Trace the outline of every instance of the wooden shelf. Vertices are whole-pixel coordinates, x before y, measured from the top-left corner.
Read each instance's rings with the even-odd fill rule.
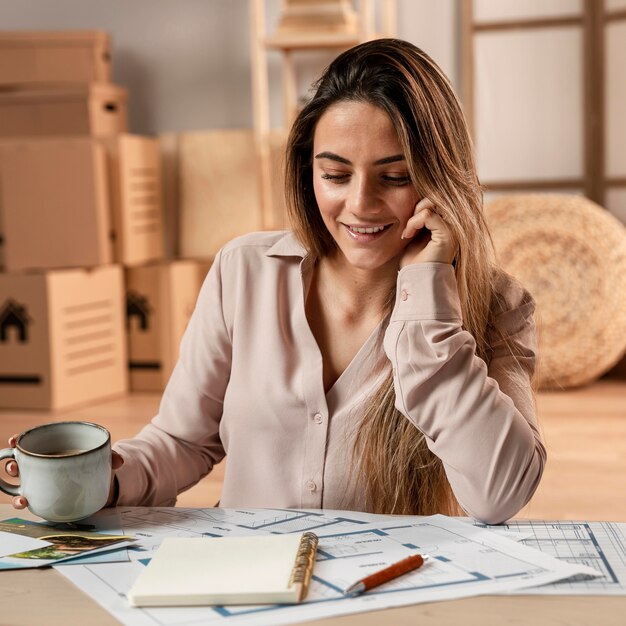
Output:
[[[345,48],[349,48],[363,41],[362,35],[358,33],[353,34],[333,33],[294,33],[287,35],[276,35],[266,38],[264,42],[266,47],[270,49],[285,50],[337,49]]]

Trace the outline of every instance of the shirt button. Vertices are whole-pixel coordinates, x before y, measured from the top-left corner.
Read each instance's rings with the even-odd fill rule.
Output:
[[[309,491],[314,492],[316,491],[317,487],[316,483],[312,480],[308,480],[310,481],[307,481],[306,486]]]
[[[402,289],[400,295],[402,300],[405,301],[408,299],[408,292],[404,289]]]
[[[323,418],[322,414],[318,412],[313,417],[315,423],[320,424],[323,422]]]

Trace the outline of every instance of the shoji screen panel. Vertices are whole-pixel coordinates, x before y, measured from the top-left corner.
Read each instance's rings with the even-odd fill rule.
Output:
[[[586,120],[587,26],[583,0],[528,0],[521,2],[494,0],[463,0],[464,64],[463,99],[470,121],[476,146],[479,174],[489,193],[486,200],[502,192],[529,191],[536,190],[575,193],[582,193],[588,185],[586,178],[588,147]]]
[[[604,27],[605,36],[604,47],[605,79],[605,170],[606,174],[605,187],[605,206],[623,222],[626,223],[626,54],[626,0],[605,0]]]
[[[475,141],[481,178],[490,186],[502,183],[515,185],[525,181],[559,185],[558,180],[581,186],[584,168],[582,37],[581,27],[561,27],[506,32],[484,31],[475,39]]]

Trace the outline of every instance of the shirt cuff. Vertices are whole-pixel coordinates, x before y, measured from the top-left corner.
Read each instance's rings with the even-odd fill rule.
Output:
[[[427,263],[414,264],[406,266],[399,271],[397,282],[396,299],[391,321],[436,320],[444,320],[462,322],[461,308],[457,288],[454,268],[451,264],[433,262]]]
[[[114,448],[116,452],[125,458],[125,462],[120,468],[115,471],[115,476],[116,492],[111,506],[129,506],[138,505],[139,497],[139,493],[141,493],[142,478],[139,472],[139,464],[135,462],[131,459],[129,454]]]

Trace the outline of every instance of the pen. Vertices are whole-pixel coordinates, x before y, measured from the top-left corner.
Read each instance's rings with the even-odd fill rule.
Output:
[[[416,554],[408,557],[366,577],[358,581],[349,587],[344,591],[344,595],[357,595],[416,569],[422,566],[429,557],[425,555]]]

